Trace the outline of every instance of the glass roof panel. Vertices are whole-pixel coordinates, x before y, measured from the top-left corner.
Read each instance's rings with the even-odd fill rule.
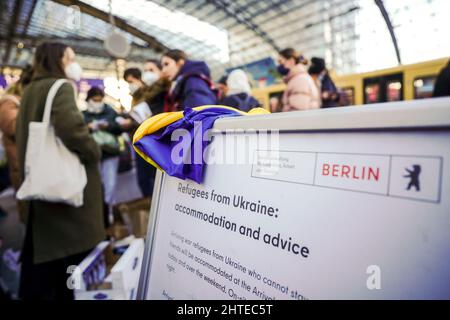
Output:
[[[308,57],[320,56],[325,58],[329,67],[340,73],[362,72],[394,66],[398,64],[393,44],[385,22],[374,0],[191,0],[112,0],[112,13],[126,21],[130,25],[154,38],[169,48],[185,50],[192,58],[205,60],[210,66],[215,77],[219,77],[225,69],[269,57],[277,58],[276,48],[294,47]],[[402,62],[406,64],[443,57],[450,56],[450,44],[448,40],[450,0],[383,0],[393,25],[399,45]],[[50,0],[37,0],[29,27],[25,28],[28,15],[32,7],[33,0],[23,0],[15,32],[15,41],[24,41],[27,49],[27,39],[39,39],[43,37],[58,37],[81,46],[81,54],[109,58],[101,43],[111,29],[110,24],[84,13],[76,20],[76,8],[58,4]],[[1,51],[6,49],[16,0],[0,1],[0,33],[3,39],[0,43]],[[145,41],[128,33],[123,32],[133,44],[132,55],[127,59],[130,63],[138,62],[147,57],[159,57],[157,53],[149,49]],[[104,12],[109,12],[109,0],[80,0]],[[10,60],[15,58],[15,54],[10,54]],[[8,62],[15,64],[16,60]]]
[[[407,64],[415,62],[440,58],[450,55],[450,38],[449,34],[450,26],[450,21],[449,17],[450,11],[450,1],[446,0],[420,0],[398,1],[389,0],[385,2],[386,8],[390,14],[399,44],[403,63]]]
[[[228,46],[228,36],[226,31],[218,28],[182,12],[182,10],[171,10],[150,1],[142,0],[117,0],[112,2],[112,13],[126,20],[128,23],[153,36],[168,47],[181,49],[194,56],[210,56],[212,53],[216,59],[223,63],[227,63],[229,59]],[[84,0],[83,2],[87,3],[104,11],[109,12],[109,0]]]

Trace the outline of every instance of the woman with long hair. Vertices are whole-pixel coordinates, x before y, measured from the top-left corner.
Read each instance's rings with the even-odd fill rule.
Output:
[[[82,207],[75,207],[64,204],[37,200],[25,201],[26,207],[25,215],[27,227],[24,246],[22,253],[21,284],[20,293],[22,299],[73,300],[73,292],[67,285],[69,267],[78,265],[99,242],[105,239],[103,216],[101,182],[98,167],[101,152],[90,133],[76,104],[74,86],[66,82],[58,90],[52,104],[50,120],[56,135],[67,148],[78,156],[86,170],[87,184],[84,190],[84,199]],[[46,42],[37,47],[33,68],[33,77],[23,94],[17,120],[16,140],[17,142],[20,178],[23,183],[25,172],[25,160],[30,122],[42,122],[46,99],[51,86],[59,79],[79,80],[81,76],[81,68],[75,61],[75,52],[69,47],[59,42]]]
[[[199,61],[189,60],[187,56],[183,51],[174,49],[167,52],[162,56],[161,62],[163,75],[173,82],[164,111],[175,111],[206,105],[213,105],[217,103],[217,94],[213,89],[214,85],[210,77],[210,71],[205,62]]]

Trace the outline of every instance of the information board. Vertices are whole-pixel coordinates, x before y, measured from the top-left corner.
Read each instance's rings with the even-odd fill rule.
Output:
[[[450,299],[450,98],[419,101],[228,119],[217,121],[213,141],[210,146],[217,158],[225,158],[245,144],[250,161],[231,161],[224,164],[209,164],[202,185],[159,173],[156,183],[138,296],[143,299],[444,299]],[[268,130],[279,130],[278,140],[270,144],[253,143]]]

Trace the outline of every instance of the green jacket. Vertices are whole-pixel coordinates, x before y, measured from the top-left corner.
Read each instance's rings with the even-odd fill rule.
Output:
[[[82,207],[78,208],[63,204],[38,201],[26,201],[25,219],[29,220],[31,215],[32,238],[34,255],[33,260],[34,264],[47,262],[87,251],[93,248],[101,241],[105,239],[101,182],[98,165],[102,153],[96,143],[90,135],[83,118],[76,105],[74,89],[70,84],[63,84],[56,96],[53,103],[51,115],[51,122],[55,129],[56,134],[62,141],[67,148],[79,156],[86,169],[88,183],[84,191],[84,203]],[[20,180],[23,182],[25,157],[29,123],[33,121],[42,121],[46,97],[51,86],[57,79],[44,75],[36,77],[26,88],[22,97],[17,120],[16,137],[18,152]]]

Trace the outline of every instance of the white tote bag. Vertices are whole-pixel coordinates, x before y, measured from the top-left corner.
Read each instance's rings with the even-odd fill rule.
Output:
[[[68,81],[64,79],[60,79],[53,84],[48,93],[42,122],[30,122],[29,127],[27,146],[25,157],[25,178],[23,183],[17,193],[17,198],[21,200],[40,200],[50,202],[64,203],[72,206],[79,207],[83,205],[83,191],[87,183],[87,177],[85,167],[80,161],[78,156],[67,149],[63,143],[55,134],[54,128],[50,121],[50,117],[53,100],[57,92],[61,85]]]

